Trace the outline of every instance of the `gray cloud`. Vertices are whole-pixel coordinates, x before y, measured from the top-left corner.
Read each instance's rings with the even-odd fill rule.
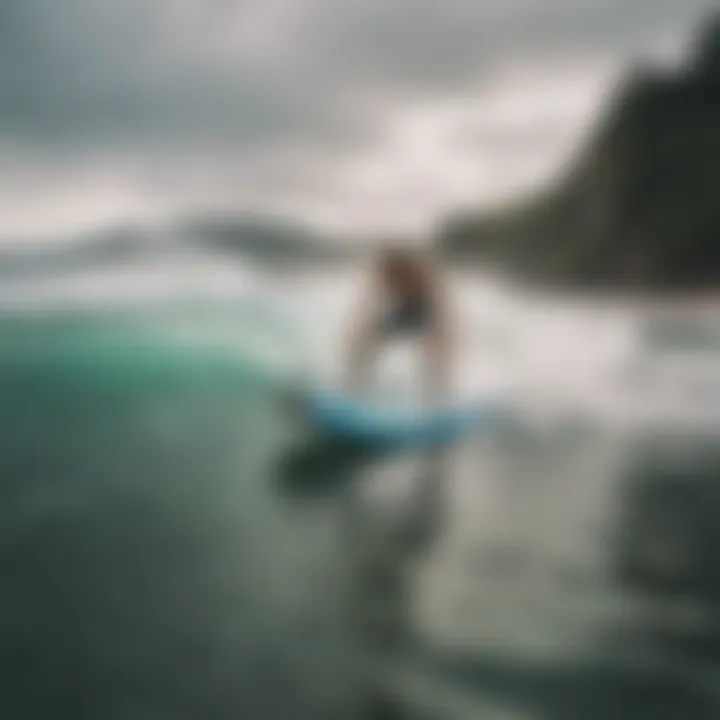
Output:
[[[580,46],[639,41],[669,21],[690,13],[704,2],[641,0],[590,2],[507,0],[483,3],[466,0],[316,0],[276,3],[275,28],[269,27],[265,57],[253,63],[243,51],[243,43],[253,38],[240,32],[253,7],[268,0],[215,2],[158,0],[62,0],[6,0],[0,6],[0,133],[20,140],[80,143],[200,143],[239,146],[307,137],[357,136],[374,116],[358,117],[359,104],[351,102],[354,94],[401,97],[419,92],[443,94],[459,88],[496,58],[562,44]],[[238,28],[236,45],[220,59],[212,50],[230,23]],[[185,18],[184,37],[178,31],[180,14]]]
[[[641,46],[666,32],[684,28],[711,4],[707,0],[339,0],[5,0],[0,3],[0,150],[11,148],[13,163],[22,164],[25,155],[33,161],[79,163],[84,158],[131,158],[140,165],[171,157],[175,167],[184,156],[196,163],[205,156],[216,175],[232,177],[238,184],[286,187],[302,187],[302,162],[307,162],[308,183],[320,182],[333,155],[371,145],[381,136],[394,106],[480,92],[483,77],[491,76],[496,63],[563,49],[580,56],[600,52],[616,53]],[[301,150],[304,160],[288,162],[287,178],[283,178],[283,156]],[[311,170],[309,157],[316,152],[318,167]],[[230,171],[220,169],[223,163],[235,165]]]

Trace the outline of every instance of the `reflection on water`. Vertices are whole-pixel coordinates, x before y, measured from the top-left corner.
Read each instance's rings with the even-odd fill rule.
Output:
[[[683,423],[696,408],[681,382],[666,379],[669,366],[685,380],[675,338],[672,353],[650,347],[636,357],[599,347],[591,374],[561,348],[543,355],[528,338],[543,339],[537,325],[525,334],[522,386],[543,407],[559,401],[555,390],[577,389],[584,401],[556,423],[518,404],[515,421],[440,455],[375,454],[315,436],[283,402],[272,374],[218,350],[220,344],[173,345],[178,324],[144,318],[143,324],[79,321],[8,322],[0,344],[0,495],[1,716],[30,718],[478,718],[558,720],[621,718],[701,720],[720,716],[718,692],[720,568],[716,555],[720,514],[717,438],[710,427]],[[637,425],[636,406],[614,402],[634,389],[633,404],[651,397],[663,411],[683,406],[674,423]],[[553,339],[569,343],[572,333],[558,321]],[[615,414],[583,412],[591,401]]]
[[[715,642],[718,617],[716,540],[720,505],[716,484],[718,456],[705,441],[669,444],[667,438],[631,438],[596,428],[543,434],[518,426],[487,438],[434,464],[432,458],[362,458],[348,454],[344,482],[318,495],[342,508],[346,522],[341,536],[354,581],[352,621],[368,667],[366,694],[384,702],[380,717],[536,718],[566,720],[573,718],[715,718],[720,708],[716,688],[720,647]]]
[[[647,618],[647,630],[656,640],[675,641],[686,648],[720,657],[719,630],[720,612],[720,564],[717,559],[717,549],[720,538],[720,455],[715,438],[670,438],[658,439],[644,448],[623,480],[622,519],[618,541],[617,576],[622,585],[645,599],[652,612]]]

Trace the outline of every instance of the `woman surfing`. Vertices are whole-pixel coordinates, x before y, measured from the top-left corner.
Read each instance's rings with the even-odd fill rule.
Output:
[[[398,245],[387,245],[376,254],[370,269],[366,291],[354,313],[354,320],[348,350],[346,390],[355,396],[366,391],[368,374],[383,345],[398,338],[413,337],[419,341],[424,358],[423,393],[431,408],[438,408],[449,400],[450,322],[445,290],[440,270],[423,252]]]
[[[347,351],[344,393],[312,393],[304,404],[307,424],[323,429],[309,445],[304,444],[286,457],[281,474],[284,484],[296,485],[304,489],[324,487],[326,478],[330,487],[342,482],[346,469],[403,447],[426,448],[433,462],[425,467],[427,478],[421,485],[434,490],[423,492],[424,496],[434,496],[441,471],[440,465],[443,454],[437,447],[458,437],[475,422],[450,405],[451,326],[446,293],[440,271],[423,252],[389,244],[376,253],[366,277],[364,292],[354,310]],[[424,361],[422,391],[428,410],[437,412],[420,413],[412,420],[367,421],[369,410],[354,400],[368,391],[370,371],[384,345],[401,338],[415,339]]]

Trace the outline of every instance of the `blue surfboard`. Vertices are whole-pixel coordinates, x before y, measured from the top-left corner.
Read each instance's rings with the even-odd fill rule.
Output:
[[[484,426],[496,424],[503,416],[503,408],[500,403],[492,401],[470,403],[432,412],[411,412],[382,409],[344,396],[327,392],[312,392],[308,400],[308,409],[311,420],[323,432],[347,441],[389,448],[416,447],[450,444],[461,440]]]

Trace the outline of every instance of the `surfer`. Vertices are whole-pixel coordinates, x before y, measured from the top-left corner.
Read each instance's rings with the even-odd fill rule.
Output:
[[[400,245],[388,245],[378,252],[371,266],[368,285],[356,314],[349,345],[348,374],[348,391],[357,394],[365,390],[367,374],[383,344],[400,337],[414,337],[421,343],[425,364],[425,392],[430,405],[438,406],[447,400],[449,380],[449,362],[450,344],[447,305],[440,269],[421,251],[409,249]]]

